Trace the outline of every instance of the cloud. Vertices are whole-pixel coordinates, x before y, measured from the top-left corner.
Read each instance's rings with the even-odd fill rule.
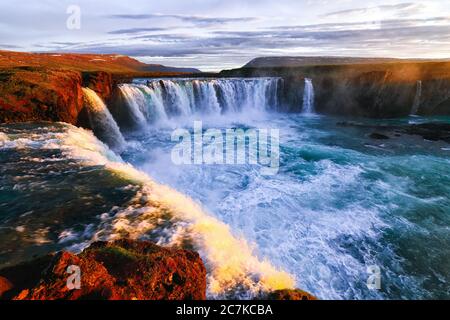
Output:
[[[3,49],[17,49],[22,48],[21,46],[8,44],[1,44],[0,42],[0,50]]]
[[[239,17],[235,18],[229,17],[215,17],[197,16],[191,15],[169,14],[114,14],[107,17],[114,19],[142,20],[159,19],[174,19],[193,24],[199,26],[207,26],[218,25],[228,23],[248,22],[257,20],[257,18],[251,17]]]
[[[361,8],[357,8],[345,10],[336,11],[321,15],[321,17],[326,18],[341,18],[351,16],[362,15],[366,15],[374,12],[378,12],[386,14],[386,12],[390,12],[397,16],[402,16],[415,14],[421,11],[426,6],[422,4],[416,3],[407,2],[409,3],[403,3],[392,5],[384,5],[376,6]]]
[[[56,50],[65,49],[78,46],[83,44],[83,42],[74,42],[56,41],[52,41],[54,42],[42,43],[35,43],[33,46],[37,48],[48,50]]]
[[[428,58],[450,56],[450,8],[447,0],[423,1],[413,0],[383,1],[343,0],[335,1],[323,0],[311,1],[281,0],[277,1],[263,0],[257,3],[249,0],[207,1],[199,0],[187,1],[172,0],[160,1],[136,0],[131,6],[119,1],[97,1],[77,0],[82,9],[82,29],[74,31],[66,29],[66,6],[57,0],[45,0],[46,6],[25,4],[14,6],[0,3],[0,41],[10,46],[22,46],[21,50],[59,52],[86,52],[127,54],[148,62],[157,61],[170,65],[223,67],[232,65],[237,66],[256,56],[273,55],[306,55],[373,56],[398,57],[411,56]]]
[[[432,47],[439,43],[448,43],[450,39],[450,33],[448,25],[409,26],[405,27],[398,26],[392,21],[380,29],[312,30],[297,29],[289,30],[226,31],[211,32],[208,37],[194,38],[183,35],[147,35],[139,36],[140,43],[129,44],[119,43],[93,43],[71,48],[79,52],[102,53],[117,53],[140,57],[148,56],[171,57],[209,56],[214,54],[221,55],[245,55],[262,52],[301,52],[310,48],[319,55],[330,50],[353,53],[359,55],[369,52],[375,53],[380,52],[390,47],[407,49],[411,51]],[[426,39],[426,43],[417,43],[418,39]]]
[[[168,30],[169,28],[163,28],[156,27],[152,28],[136,28],[122,29],[110,31],[109,30],[108,34],[133,34],[147,32],[155,32]],[[172,28],[169,29],[173,29],[174,28]]]
[[[295,30],[300,31],[300,30],[307,31],[317,31],[348,30],[367,29],[374,25],[379,29],[405,27],[412,27],[426,25],[450,25],[450,17],[432,17],[434,18],[420,19],[388,19],[376,21],[352,22],[328,23],[304,25],[288,25],[271,27],[267,28],[268,30],[291,31]]]
[[[81,42],[69,42],[53,41],[55,42],[50,42],[50,44],[54,45],[67,46],[78,45],[83,43]]]

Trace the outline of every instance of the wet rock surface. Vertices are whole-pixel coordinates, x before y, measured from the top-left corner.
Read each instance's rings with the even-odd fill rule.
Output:
[[[386,140],[390,138],[386,135],[380,133],[374,132],[369,135],[369,138],[377,140]]]
[[[267,298],[270,300],[293,300],[291,301],[300,300],[317,300],[317,298],[310,294],[301,290],[297,289],[286,289],[284,290],[278,290],[270,293]]]
[[[374,130],[378,130],[368,135],[370,139],[386,140],[390,138],[389,136],[399,137],[403,135],[414,135],[419,136],[426,140],[433,141],[442,141],[450,144],[450,124],[438,122],[432,122],[420,124],[391,125],[369,125],[361,123],[348,121],[343,121],[336,124],[341,127],[356,127]]]

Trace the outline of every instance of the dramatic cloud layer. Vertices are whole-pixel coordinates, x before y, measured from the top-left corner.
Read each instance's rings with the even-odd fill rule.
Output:
[[[114,53],[131,55],[143,61],[178,66],[190,66],[208,70],[237,67],[258,56],[273,55],[326,55],[347,56],[443,58],[450,57],[450,5],[447,0],[413,1],[397,1],[377,0],[369,2],[359,0],[315,1],[282,0],[276,1],[262,0],[257,2],[248,0],[195,0],[189,1],[173,0],[157,1],[135,0],[132,4],[121,1],[90,1],[32,0],[25,3],[0,3],[0,49],[44,51]],[[81,29],[70,29],[66,27],[68,5],[78,5],[81,11]]]

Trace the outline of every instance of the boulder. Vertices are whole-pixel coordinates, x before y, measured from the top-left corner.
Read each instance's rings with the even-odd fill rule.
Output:
[[[301,290],[297,289],[286,289],[282,290],[279,290],[269,293],[268,298],[270,300],[317,300],[317,298],[310,294]]]
[[[197,253],[188,250],[163,248],[147,241],[119,240],[112,242],[95,242],[81,253],[77,255],[67,252],[61,252],[18,266],[0,270],[0,298],[4,299],[25,300],[53,300],[57,299],[72,300],[84,299],[109,300],[204,300],[206,291],[206,270],[201,259]],[[76,277],[79,270],[79,284]]]
[[[369,138],[377,140],[386,140],[390,138],[386,135],[380,133],[374,132],[369,135]]]

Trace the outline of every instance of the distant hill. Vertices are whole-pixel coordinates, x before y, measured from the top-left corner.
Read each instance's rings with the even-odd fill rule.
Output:
[[[56,69],[65,69],[81,71],[102,71],[114,73],[152,72],[155,73],[200,73],[200,70],[192,68],[181,68],[169,67],[157,64],[147,64],[127,56],[122,55],[84,54],[58,53],[35,53],[4,51],[0,50],[0,68],[29,67],[36,67]]]
[[[198,69],[194,68],[190,68],[170,67],[166,66],[157,64],[149,64],[143,68],[142,71],[158,72],[181,73],[200,73],[202,72]]]
[[[383,63],[396,62],[401,61],[400,59],[384,58],[368,58],[346,57],[307,57],[301,56],[297,57],[289,56],[283,57],[262,57],[256,58],[252,60],[243,67],[246,68],[260,68],[283,67],[296,67],[307,66],[330,65],[357,64],[368,64]]]

